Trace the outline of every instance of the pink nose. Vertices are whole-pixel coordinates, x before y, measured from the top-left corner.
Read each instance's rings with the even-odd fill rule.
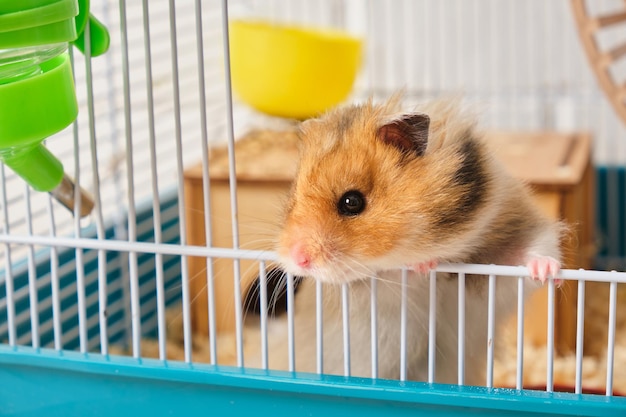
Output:
[[[310,268],[312,260],[310,256],[301,244],[297,243],[291,248],[291,257],[297,266],[301,268]]]

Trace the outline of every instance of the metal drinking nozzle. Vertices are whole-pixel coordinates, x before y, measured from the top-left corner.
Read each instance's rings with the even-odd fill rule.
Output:
[[[80,200],[80,208],[79,217],[84,217],[90,214],[94,206],[94,202],[90,194],[80,187],[77,188],[73,180],[65,173],[61,182],[57,187],[50,191],[51,195],[64,206],[74,213],[75,211],[75,207],[78,200]]]

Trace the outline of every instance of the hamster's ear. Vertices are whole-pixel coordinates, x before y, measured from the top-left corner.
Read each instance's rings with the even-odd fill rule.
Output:
[[[400,118],[395,119],[380,127],[377,133],[378,139],[385,143],[392,145],[404,152],[411,152],[420,156],[424,154],[428,143],[428,136],[430,121],[429,115],[418,113],[402,115]]]

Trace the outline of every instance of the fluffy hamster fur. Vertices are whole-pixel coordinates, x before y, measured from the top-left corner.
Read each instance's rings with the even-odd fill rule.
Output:
[[[277,249],[283,268],[294,275],[311,277],[323,282],[324,373],[343,374],[344,366],[340,283],[349,285],[351,375],[371,376],[370,288],[374,279],[377,284],[378,377],[397,379],[400,375],[400,317],[401,267],[450,262],[537,266],[537,259],[549,260],[539,266],[541,278],[558,270],[560,225],[545,218],[534,205],[526,187],[508,174],[489,153],[476,131],[472,115],[464,112],[457,101],[440,101],[423,106],[411,113],[398,112],[398,97],[380,105],[368,103],[339,108],[319,118],[304,122],[301,127],[301,157],[298,170],[286,208],[284,224]],[[439,273],[437,280],[436,382],[451,383],[457,382],[457,277]],[[408,277],[407,378],[413,380],[427,380],[429,281],[424,274],[411,270]],[[483,385],[487,343],[487,278],[468,276],[466,280],[466,383]],[[306,279],[299,289],[295,310],[296,370],[315,372],[315,282]],[[518,280],[502,277],[497,280],[496,303],[498,327],[516,305]],[[270,367],[287,369],[286,331],[279,331],[270,340]],[[366,201],[361,211],[347,215],[337,208],[349,190],[358,190]],[[529,278],[526,294],[537,285]]]

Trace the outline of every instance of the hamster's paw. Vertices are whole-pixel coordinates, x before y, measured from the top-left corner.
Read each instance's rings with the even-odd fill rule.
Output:
[[[427,261],[418,263],[411,264],[410,263],[409,268],[416,272],[424,274],[428,273],[431,270],[435,269],[438,265],[438,261],[436,259],[432,259]]]
[[[531,278],[535,280],[540,280],[543,285],[549,276],[554,277],[559,273],[561,266],[560,261],[548,256],[540,256],[532,255],[526,265],[529,271]],[[559,286],[563,283],[563,279],[554,279],[555,284]]]

